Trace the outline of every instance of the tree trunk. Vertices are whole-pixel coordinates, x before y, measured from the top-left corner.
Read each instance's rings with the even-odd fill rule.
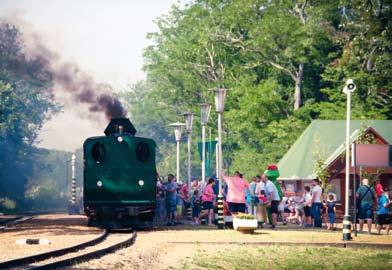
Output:
[[[295,82],[295,86],[294,101],[294,111],[299,109],[301,105],[301,101],[302,85],[303,75],[304,67],[304,63],[300,63]]]

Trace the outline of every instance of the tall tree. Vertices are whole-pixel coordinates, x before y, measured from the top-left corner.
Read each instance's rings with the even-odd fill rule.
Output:
[[[51,90],[51,75],[44,68],[42,64],[38,60],[27,57],[23,50],[23,44],[20,33],[16,27],[2,22],[0,25],[0,154],[0,196],[9,196],[14,199],[23,200],[24,192],[24,187],[31,172],[34,149],[33,144],[36,140],[38,131],[42,124],[57,108],[53,101],[53,96]]]
[[[209,89],[224,87],[231,89],[228,95],[224,124],[225,134],[225,150],[236,168],[256,172],[252,160],[262,167],[269,162],[277,162],[312,119],[339,119],[343,117],[345,97],[341,90],[345,80],[351,75],[361,86],[353,101],[353,115],[357,117],[376,118],[387,118],[389,113],[390,64],[382,61],[390,58],[390,8],[386,1],[367,1],[362,5],[361,1],[283,0],[274,1],[266,0],[197,0],[182,8],[175,7],[169,14],[157,19],[159,32],[150,34],[153,44],[145,50],[145,69],[147,73],[147,93],[140,102],[148,104],[147,100],[154,100],[155,110],[166,110],[165,119],[172,121],[179,120],[180,114],[185,111],[198,112],[198,103],[214,99]],[[370,3],[375,8],[378,18],[368,16]],[[372,51],[370,64],[363,65],[364,60]],[[366,43],[357,41],[361,35],[366,37]],[[215,127],[215,115],[212,113],[211,127]],[[198,120],[193,134],[199,134]],[[377,49],[370,45],[376,39]],[[366,71],[366,66],[371,67],[372,71]],[[172,131],[164,127],[166,133]]]

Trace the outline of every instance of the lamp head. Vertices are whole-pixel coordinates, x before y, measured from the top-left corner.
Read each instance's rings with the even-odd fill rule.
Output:
[[[352,93],[353,92],[356,90],[356,86],[353,80],[354,79],[348,79],[346,82],[345,86],[343,90],[344,93],[347,94],[348,94],[348,92]]]
[[[194,114],[190,112],[186,112],[182,115],[184,115],[185,124],[187,133],[191,133],[192,129],[193,119]]]
[[[202,125],[206,125],[208,122],[210,112],[211,108],[211,104],[207,103],[202,103],[201,105],[200,103],[201,113],[201,123]]]
[[[175,133],[175,137],[176,141],[180,141],[181,139],[181,130],[183,125],[184,127],[184,124],[182,123],[177,122],[169,125],[172,126],[175,128],[174,133]]]
[[[221,113],[225,112],[224,111],[224,107],[226,98],[226,96],[228,90],[223,88],[219,88],[215,90],[215,100],[216,112]]]

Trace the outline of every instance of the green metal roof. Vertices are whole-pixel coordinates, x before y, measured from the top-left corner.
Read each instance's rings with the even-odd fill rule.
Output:
[[[278,163],[279,170],[281,175],[279,179],[286,180],[307,180],[316,178],[314,171],[316,165],[316,161],[320,159],[324,160],[326,166],[338,157],[345,149],[346,120],[314,120],[305,130],[284,156]],[[361,128],[366,128],[371,127],[379,134],[390,144],[392,144],[392,120],[350,120],[350,141],[355,140],[358,136]]]

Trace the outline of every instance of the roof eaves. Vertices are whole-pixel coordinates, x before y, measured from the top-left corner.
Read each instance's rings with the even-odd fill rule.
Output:
[[[329,166],[332,163],[344,152],[346,148],[345,145],[346,143],[344,142],[325,160],[323,168],[325,168]],[[351,135],[349,139],[350,144],[354,142],[360,135],[360,133],[359,129],[356,129]],[[367,131],[369,128],[366,129],[366,130]]]

